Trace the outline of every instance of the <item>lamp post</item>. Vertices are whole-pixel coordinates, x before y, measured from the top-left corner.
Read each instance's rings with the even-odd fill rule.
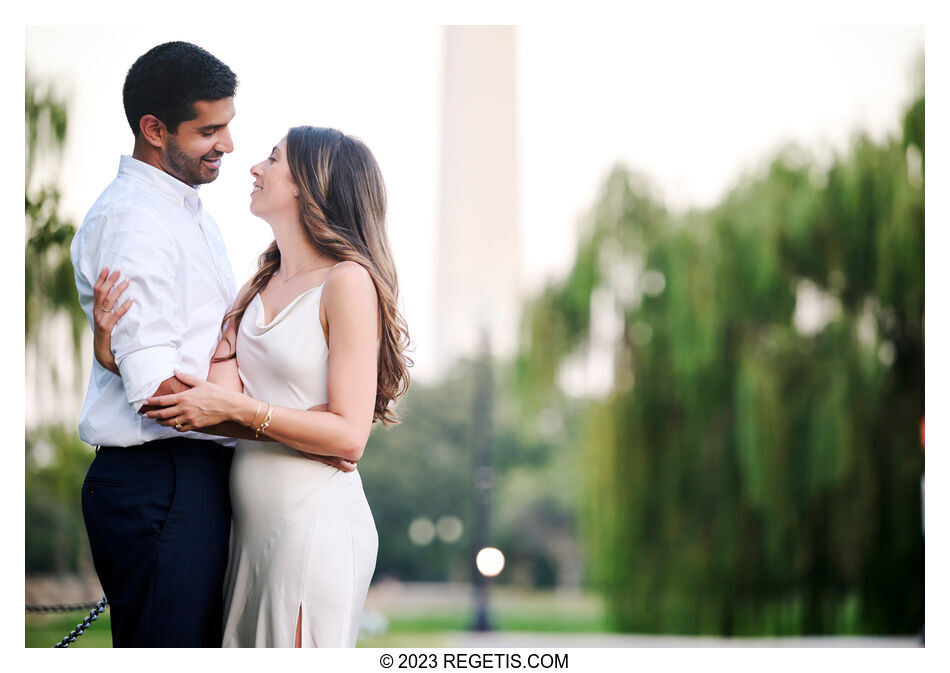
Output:
[[[493,471],[491,462],[492,394],[493,383],[491,365],[490,342],[487,329],[482,329],[482,354],[475,371],[475,387],[473,407],[473,440],[475,452],[474,489],[475,501],[472,566],[476,613],[472,629],[476,631],[491,631],[492,627],[488,609],[488,578],[477,561],[478,556],[490,543],[490,511],[493,483]]]

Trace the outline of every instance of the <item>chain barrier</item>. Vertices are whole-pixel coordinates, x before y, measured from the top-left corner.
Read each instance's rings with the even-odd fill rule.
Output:
[[[91,609],[98,606],[98,602],[92,602],[88,603],[66,604],[42,605],[34,605],[26,604],[25,611],[29,613],[67,612],[71,612]]]
[[[104,595],[101,600],[95,603],[79,604],[63,604],[46,606],[42,605],[26,605],[26,612],[38,612],[42,613],[57,612],[67,612],[90,609],[90,611],[83,621],[57,644],[52,647],[57,648],[67,648],[79,638],[85,631],[106,609],[108,601]]]

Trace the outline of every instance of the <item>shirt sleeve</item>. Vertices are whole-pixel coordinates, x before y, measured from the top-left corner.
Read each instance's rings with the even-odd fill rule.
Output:
[[[144,209],[126,205],[111,213],[95,274],[107,265],[111,271],[120,270],[121,281],[128,279],[131,283],[120,301],[130,298],[134,300],[129,310],[117,324],[111,336],[111,346],[128,401],[137,412],[163,381],[174,376],[174,370],[180,367],[180,348],[186,332],[181,309],[181,289],[175,277],[182,257],[179,251],[179,244],[170,231],[153,215]]]

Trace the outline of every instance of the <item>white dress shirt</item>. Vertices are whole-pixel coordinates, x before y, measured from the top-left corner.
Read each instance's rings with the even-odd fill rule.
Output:
[[[117,271],[132,282],[118,302],[134,299],[132,306],[116,325],[110,340],[121,379],[94,361],[79,424],[79,438],[92,445],[133,446],[157,439],[183,435],[234,445],[234,440],[193,432],[181,433],[138,414],[138,409],[176,369],[205,379],[211,358],[221,337],[221,320],[236,298],[235,283],[221,234],[212,217],[202,209],[198,191],[161,170],[128,156],[122,156],[117,177],[90,208],[70,247],[80,304],[93,326],[93,287],[103,266]]]

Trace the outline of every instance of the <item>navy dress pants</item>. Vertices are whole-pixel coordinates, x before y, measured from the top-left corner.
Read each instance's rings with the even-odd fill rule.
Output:
[[[233,450],[215,442],[182,437],[160,440],[133,447],[99,447],[82,486],[82,509],[96,572],[109,602],[114,647],[221,647],[224,575],[227,567],[230,529],[229,471]]]

